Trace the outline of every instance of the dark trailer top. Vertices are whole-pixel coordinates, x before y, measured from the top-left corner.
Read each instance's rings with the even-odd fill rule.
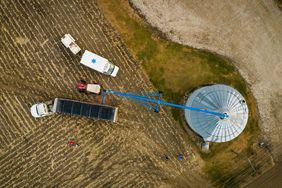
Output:
[[[117,114],[118,108],[105,105],[98,104],[94,104],[72,100],[66,99],[56,98],[54,102],[54,111],[60,113],[71,115],[79,116],[104,120],[115,122],[117,118]]]

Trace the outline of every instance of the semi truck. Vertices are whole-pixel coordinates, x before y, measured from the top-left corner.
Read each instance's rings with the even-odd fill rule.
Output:
[[[119,108],[101,104],[96,104],[67,99],[58,98],[54,98],[56,99],[50,101],[34,104],[31,108],[31,113],[33,117],[38,118],[51,115],[55,113],[60,113],[64,114],[69,115],[84,117],[115,122],[117,121],[117,117],[118,109]]]
[[[109,60],[94,53],[87,50],[86,49],[82,55],[80,62],[82,64],[101,73],[112,76],[112,77],[116,77],[117,74],[119,70],[119,67],[112,64]],[[75,42],[74,38],[69,34],[65,34],[61,39],[61,41],[66,48],[70,49],[70,50],[74,55],[78,54],[81,50],[80,48]]]

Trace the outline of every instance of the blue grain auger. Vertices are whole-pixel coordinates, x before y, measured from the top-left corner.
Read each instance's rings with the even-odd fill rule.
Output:
[[[177,108],[185,109],[202,113],[204,113],[217,116],[221,118],[222,119],[228,118],[228,115],[225,113],[221,113],[192,107],[176,104],[166,102],[161,100],[161,93],[159,92],[150,92],[142,93],[142,96],[137,94],[138,93],[126,92],[119,92],[111,90],[103,90],[102,95],[103,99],[102,100],[103,103],[105,103],[107,94],[112,94],[127,98],[128,99],[141,105],[155,112],[159,112],[159,106],[162,105],[169,106]]]

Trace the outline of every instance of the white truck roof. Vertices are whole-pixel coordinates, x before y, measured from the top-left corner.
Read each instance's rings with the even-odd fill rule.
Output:
[[[31,112],[32,116],[36,118],[41,117],[39,114],[39,112],[37,110],[37,105],[39,104],[35,104],[31,107],[30,111],[31,109]]]
[[[61,41],[64,45],[65,47],[70,49],[73,54],[76,54],[81,51],[80,47],[75,43],[75,39],[69,34],[65,34],[61,39]]]
[[[109,61],[106,59],[98,55],[87,50],[85,50],[84,54],[82,56],[80,63],[88,67],[98,71],[102,73],[104,73],[107,68],[109,65]]]

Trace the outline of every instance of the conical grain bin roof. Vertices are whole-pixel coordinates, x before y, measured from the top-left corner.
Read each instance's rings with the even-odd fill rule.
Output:
[[[248,108],[244,98],[238,91],[231,87],[224,85],[214,85],[202,87],[193,92],[186,102],[186,106],[209,110],[221,113],[226,113],[229,117],[223,118],[214,115],[203,113],[195,111],[185,110],[185,116],[186,120],[191,128],[197,133],[202,136],[205,141],[210,142],[224,142],[229,141],[233,139],[239,135],[244,129],[247,123],[248,117]]]

